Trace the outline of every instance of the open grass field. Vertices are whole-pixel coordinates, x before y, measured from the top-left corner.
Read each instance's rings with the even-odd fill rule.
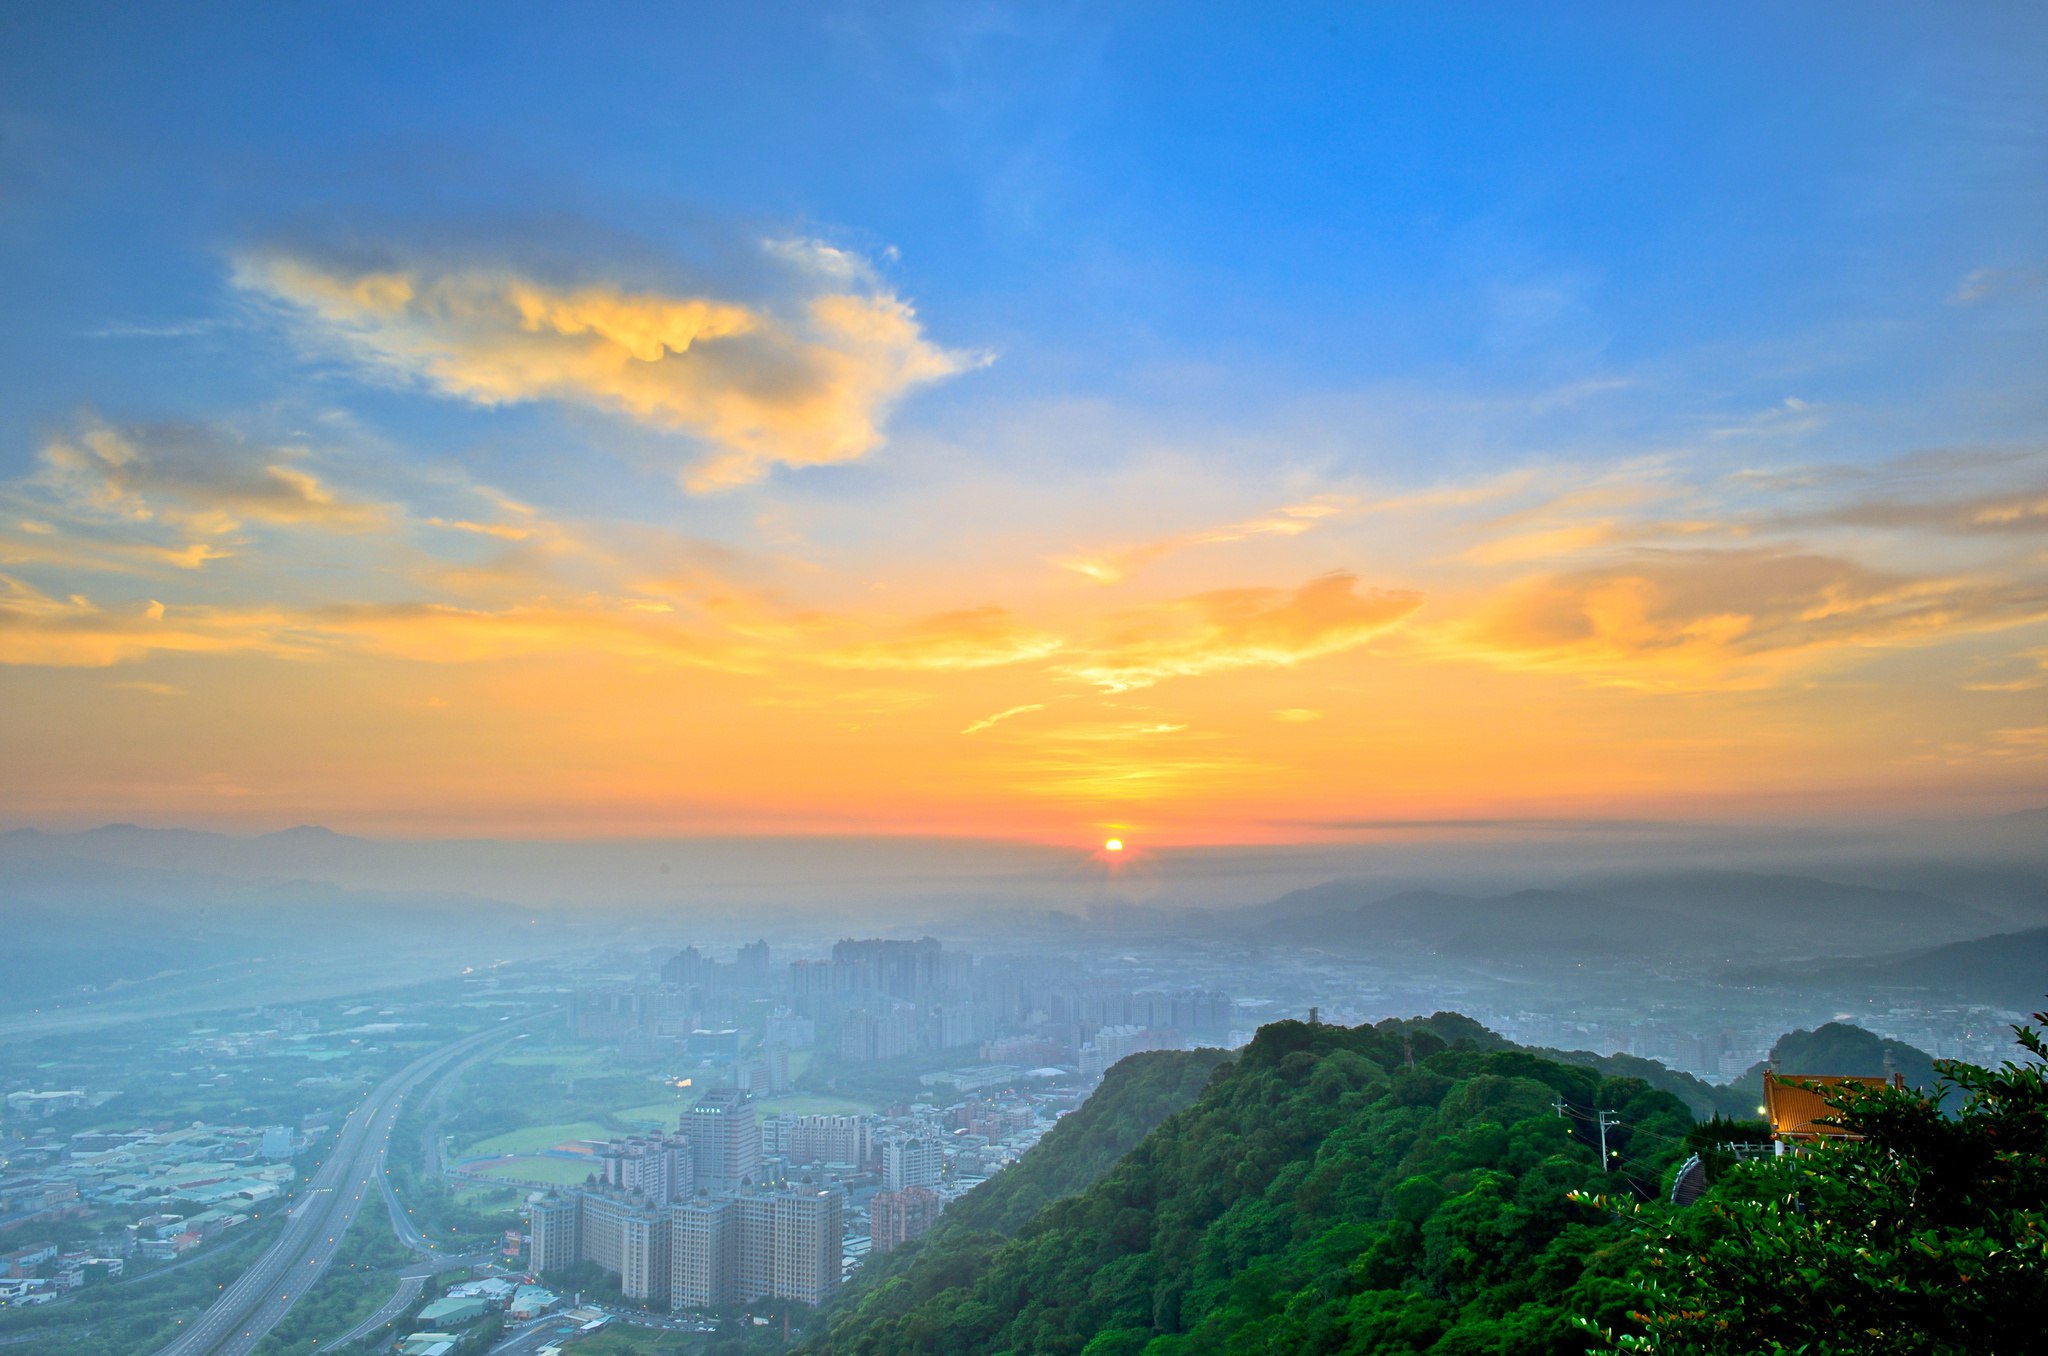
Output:
[[[480,1155],[537,1153],[568,1141],[582,1139],[606,1139],[612,1133],[597,1121],[583,1120],[533,1125],[491,1136],[460,1148],[457,1157],[462,1158]]]
[[[595,1074],[607,1069],[609,1057],[604,1050],[521,1046],[495,1058],[492,1063],[506,1066],[536,1068],[546,1067],[561,1075]]]
[[[763,1114],[778,1113],[789,1115],[818,1114],[865,1114],[879,1109],[872,1103],[844,1097],[803,1093],[795,1093],[780,1097],[764,1099],[756,1104]]]
[[[577,1341],[567,1349],[579,1356],[675,1356],[680,1353],[691,1353],[701,1349],[702,1340],[693,1336],[615,1323],[599,1333]]]
[[[459,1181],[451,1183],[453,1199],[459,1204],[482,1210],[495,1209],[517,1210],[522,1197],[519,1189],[509,1187],[499,1188]],[[540,1180],[536,1174],[522,1173],[517,1175]]]
[[[608,1114],[621,1121],[637,1121],[672,1129],[682,1113],[696,1099],[690,1093],[684,1093],[674,1097],[635,1106],[613,1109]]]
[[[595,1163],[548,1157],[523,1157],[472,1169],[486,1176],[544,1182],[554,1185],[573,1185],[582,1183],[595,1168]],[[481,1192],[489,1189],[477,1188]]]
[[[523,1069],[554,1087],[553,1112],[558,1118],[564,1111],[586,1118],[545,1121],[455,1145],[455,1159],[499,1155],[533,1155],[572,1140],[610,1138],[624,1129],[674,1129],[687,1108],[695,1102],[704,1089],[676,1089],[659,1080],[622,1076],[606,1051],[552,1047],[518,1049],[490,1061],[490,1067]],[[872,1101],[843,1096],[795,1093],[763,1100],[757,1104],[760,1114],[862,1114],[878,1109]],[[537,1180],[579,1182],[589,1168],[556,1160],[547,1166],[533,1165],[534,1170],[492,1169],[493,1175],[522,1176]],[[561,1088],[576,1079],[577,1096],[565,1099]],[[796,1059],[807,1063],[810,1052],[798,1052]],[[573,1176],[558,1176],[574,1168]]]

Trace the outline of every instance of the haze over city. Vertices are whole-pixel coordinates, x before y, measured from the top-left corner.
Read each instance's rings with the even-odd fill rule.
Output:
[[[1863,1080],[1975,1125],[1947,1059],[1999,1066],[2048,986],[2048,27],[2039,8],[940,4],[153,6],[14,0],[0,18],[0,696],[0,1343],[60,1356],[364,1349],[418,1353],[1070,1352],[1578,1350],[1663,1328],[1588,1280],[1607,1264],[1564,1206],[1616,1171],[1646,1207],[1770,1198],[1745,1171],[1812,1171],[1814,1132],[1777,1075]],[[1477,1170],[1545,1202],[1502,1272],[1567,1278],[1543,1294],[1445,1277],[1411,1238],[1445,1229]],[[1286,1185],[1400,1135],[1344,1173],[1356,1199]],[[1803,1338],[1737,1322],[1669,1350]],[[1943,1340],[2004,1351],[1996,1316]],[[1872,1317],[1869,1332],[1927,1336],[1926,1317]],[[1295,1221],[1253,1248],[1239,1214]],[[1149,1233],[1114,1213],[1142,1180]]]

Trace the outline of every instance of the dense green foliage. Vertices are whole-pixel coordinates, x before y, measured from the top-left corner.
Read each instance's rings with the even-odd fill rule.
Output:
[[[1932,1056],[1905,1042],[1884,1038],[1855,1025],[1831,1022],[1811,1031],[1797,1030],[1782,1035],[1771,1049],[1770,1061],[1783,1075],[1812,1074],[1879,1076],[1896,1071],[1911,1088],[1933,1087],[1938,1075]]]
[[[1610,1079],[1638,1079],[1683,1101],[1696,1117],[1739,1116],[1756,1101],[1756,1092],[1713,1084],[1650,1059],[1620,1052],[1602,1055],[1590,1051],[1519,1046],[1473,1020],[1456,1013],[1438,1013],[1424,1023],[1439,1036],[1453,1043],[1465,1042],[1486,1050],[1522,1049],[1559,1062],[1587,1067]],[[1849,1072],[1815,1067],[1811,1072]]]
[[[1088,1191],[1043,1209],[1011,1238],[961,1229],[933,1241],[906,1272],[850,1295],[807,1349],[820,1353],[1085,1353],[1089,1356],[1192,1356],[1214,1352],[1561,1353],[1585,1349],[1574,1314],[1622,1319],[1622,1294],[1602,1253],[1625,1237],[1620,1227],[1570,1202],[1573,1190],[1634,1180],[1654,1192],[1692,1119],[1684,1105],[1636,1080],[1617,1080],[1521,1052],[1448,1044],[1432,1025],[1460,1032],[1455,1020],[1348,1029],[1286,1021],[1267,1027],[1234,1061],[1219,1068],[1199,1100],[1167,1119]],[[1590,1111],[1616,1109],[1625,1127],[1610,1137],[1621,1173],[1604,1175],[1587,1140]]]
[[[1048,1204],[1083,1191],[1094,1183],[1162,1121],[1193,1102],[1230,1053],[1214,1048],[1183,1051],[1156,1051],[1129,1056],[1109,1070],[1096,1094],[1054,1126],[1036,1151],[957,1202],[941,1219],[944,1226],[1012,1234]]]
[[[1613,1349],[1642,1353],[1935,1353],[1941,1356],[1997,1356],[2040,1351],[2048,1305],[2048,1086],[2039,1062],[2009,1062],[1995,1070],[1938,1060],[1935,1086],[1924,1090],[1844,1091],[1833,1100],[1840,1124],[1863,1139],[1820,1144],[1807,1154],[1737,1165],[1704,1200],[1688,1210],[1630,1206],[1643,1225],[1631,1278],[1638,1318],[1621,1326],[1593,1323]],[[2048,1053],[2036,1029],[2019,1028],[2020,1045],[2038,1060]]]
[[[242,1226],[241,1236],[134,1278],[84,1288],[72,1299],[54,1304],[0,1311],[0,1341],[17,1340],[1,1350],[34,1351],[39,1356],[107,1356],[108,1352],[153,1351],[174,1338],[183,1324],[203,1311],[273,1240],[283,1221],[281,1212],[271,1219]]]
[[[845,1303],[857,1303],[863,1295],[914,1272],[913,1286],[929,1286],[931,1275],[956,1271],[966,1259],[983,1255],[1053,1202],[1087,1189],[1168,1116],[1194,1102],[1218,1066],[1230,1059],[1229,1052],[1214,1048],[1185,1051],[1152,1051],[1130,1056],[1110,1068],[1099,1088],[1083,1105],[1060,1120],[1028,1155],[950,1206],[924,1239],[867,1263]]]

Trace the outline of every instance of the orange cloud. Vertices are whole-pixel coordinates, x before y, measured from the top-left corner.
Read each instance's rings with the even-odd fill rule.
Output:
[[[974,734],[992,728],[1002,722],[1021,715],[1044,710],[1046,706],[1042,703],[1031,703],[1012,707],[972,722],[961,731],[962,734]]]
[[[1028,754],[1008,767],[1020,790],[1035,795],[1086,804],[1166,801],[1214,790],[1221,782],[1239,786],[1272,770],[1256,758],[1211,748],[1208,737],[1190,732],[1187,726],[1170,720],[1070,726],[1012,742]]]
[[[2048,617],[2048,589],[2001,580],[1918,579],[1882,573],[1833,557],[1767,550],[1640,551],[1615,564],[1525,580],[1509,588],[1463,629],[1472,652],[1508,665],[1576,672],[1605,683],[1656,688],[1756,688],[1770,685],[1821,660],[1864,649],[1931,643],[1965,633],[2013,626]]]
[[[1404,621],[1421,606],[1421,594],[1405,590],[1358,590],[1355,575],[1335,571],[1295,589],[1244,588],[1215,591],[1125,614],[1102,645],[1083,661],[1067,665],[1063,671],[1109,692],[1129,691],[1172,678],[1245,667],[1283,667],[1357,647]]]
[[[371,363],[483,405],[550,399],[595,406],[657,428],[692,435],[710,449],[683,477],[692,490],[712,490],[756,481],[774,465],[820,465],[857,459],[883,443],[881,426],[894,402],[912,389],[967,370],[987,359],[940,348],[927,341],[912,308],[835,250],[796,256],[785,248],[773,253],[808,266],[807,281],[824,289],[781,311],[706,298],[630,291],[608,286],[557,287],[504,270],[425,267],[385,271],[353,270],[283,254],[250,256],[237,264],[237,284],[291,306],[315,328]]]
[[[1043,658],[1062,649],[1061,638],[1018,625],[1006,610],[991,605],[928,617],[887,639],[840,646],[816,655],[819,661],[836,667],[878,669],[964,670],[1003,666]]]
[[[670,617],[593,600],[575,606],[542,600],[496,610],[470,609],[434,603],[329,606],[305,615],[303,625],[327,639],[375,653],[426,663],[466,663],[550,655],[601,654],[642,662],[743,670],[751,667],[746,653],[729,642],[681,624]]]
[[[52,598],[19,579],[0,575],[0,664],[70,668],[102,668],[139,660],[158,652],[213,654],[256,652],[297,657],[308,651],[288,634],[288,619],[273,612],[236,612],[207,608],[169,610],[157,602],[125,609],[102,608],[76,593],[65,599]]]

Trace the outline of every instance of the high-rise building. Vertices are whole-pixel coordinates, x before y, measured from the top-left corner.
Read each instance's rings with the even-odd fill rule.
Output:
[[[671,1262],[670,1301],[673,1308],[709,1308],[733,1302],[733,1259],[736,1208],[730,1197],[701,1197],[671,1208]]]
[[[619,1271],[622,1297],[648,1304],[667,1306],[670,1302],[671,1265],[670,1261],[671,1227],[668,1209],[642,1209],[627,1214],[620,1222],[620,1260]]]
[[[835,944],[832,955],[833,966],[853,974],[851,988],[885,994],[916,1002],[935,990],[945,976],[942,945],[935,939],[928,937],[913,941],[872,939],[864,940],[845,939]]]
[[[688,1197],[694,1189],[694,1164],[690,1141],[684,1134],[671,1132],[636,1136],[612,1142],[601,1157],[600,1179],[603,1183],[657,1204]]]
[[[528,1245],[529,1265],[536,1274],[561,1271],[573,1266],[581,1259],[578,1224],[578,1206],[575,1197],[550,1192],[533,1200]]]
[[[755,1179],[761,1168],[761,1136],[748,1092],[738,1088],[713,1088],[688,1111],[685,1121],[693,1152],[695,1187],[713,1191],[730,1190]]]
[[[895,1141],[885,1144],[882,1149],[884,1188],[890,1191],[900,1191],[907,1187],[936,1185],[941,1178],[942,1154],[937,1143],[913,1139]]]
[[[870,1201],[871,1250],[874,1255],[883,1254],[898,1246],[921,1237],[939,1217],[944,1207],[944,1199],[936,1192],[926,1187],[914,1186],[902,1190],[877,1193]]]
[[[566,1193],[552,1193],[534,1202],[529,1253],[534,1270],[543,1273],[560,1271],[586,1260],[620,1276],[623,1297],[651,1304],[669,1304],[671,1230],[668,1205],[598,1189],[583,1188]]]
[[[866,1062],[898,1058],[917,1051],[919,1035],[918,1010],[908,1002],[873,1000],[865,1005],[846,1012],[840,1021],[840,1057],[847,1062]]]
[[[673,1308],[720,1306],[772,1296],[820,1305],[838,1289],[841,1267],[841,1198],[836,1191],[746,1192],[701,1197],[670,1208],[669,1295]]]
[[[806,1114],[795,1117],[790,1123],[788,1152],[792,1164],[839,1163],[858,1165],[867,1161],[871,1154],[871,1129],[865,1117],[848,1115]]]
[[[785,1192],[770,1199],[772,1264],[769,1294],[815,1306],[822,1304],[837,1291],[842,1271],[842,1204],[838,1191]]]
[[[739,947],[734,966],[734,976],[737,983],[756,988],[765,988],[769,986],[772,974],[771,951],[765,939]]]

